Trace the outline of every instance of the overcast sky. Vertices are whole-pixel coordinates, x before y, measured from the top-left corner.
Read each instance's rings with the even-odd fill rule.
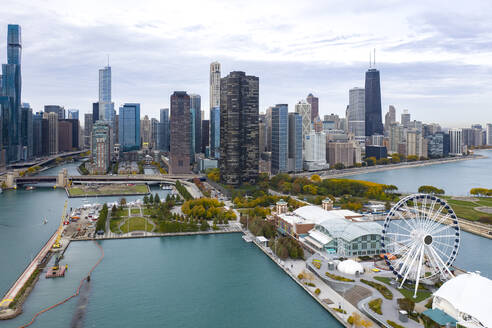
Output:
[[[238,1],[102,0],[69,1],[65,0],[17,0],[3,3],[0,7],[0,62],[6,62],[6,36],[8,22],[22,25],[23,49],[23,102],[29,102],[35,111],[41,110],[45,104],[58,104],[88,113],[98,97],[98,69],[106,65],[109,54],[113,75],[113,99],[116,107],[126,102],[140,102],[142,114],[158,118],[159,109],[168,107],[170,94],[175,90],[184,90],[202,95],[202,109],[209,113],[209,63],[217,59],[222,65],[222,77],[235,69],[260,77],[260,111],[276,103],[288,103],[292,112],[295,103],[311,92],[320,98],[320,114],[336,113],[344,116],[350,87],[363,87],[371,49],[376,48],[376,65],[381,73],[383,116],[390,104],[396,105],[398,119],[403,109],[409,109],[413,119],[437,123],[450,127],[463,127],[475,123],[492,122],[492,1],[402,1],[382,0],[341,1],[258,0]]]

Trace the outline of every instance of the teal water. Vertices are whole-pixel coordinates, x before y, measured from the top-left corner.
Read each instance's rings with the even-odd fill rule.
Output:
[[[475,187],[492,188],[492,150],[484,150],[475,152],[487,157],[483,159],[461,161],[453,163],[439,164],[420,167],[414,167],[361,174],[347,176],[346,178],[370,181],[379,183],[396,185],[401,192],[417,192],[418,188],[423,185],[432,185],[444,189],[447,195],[467,195],[471,189]]]

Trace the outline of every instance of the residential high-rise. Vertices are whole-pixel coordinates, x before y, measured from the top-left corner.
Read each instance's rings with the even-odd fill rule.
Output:
[[[158,149],[165,152],[169,152],[169,110],[170,109],[166,108],[164,109],[160,109],[160,116],[158,144]]]
[[[381,94],[380,85],[380,74],[378,70],[374,68],[370,68],[366,73],[365,80],[365,136],[379,135],[383,135],[384,131],[382,121]]]
[[[72,151],[72,142],[73,144],[72,135],[73,131],[72,130],[72,123],[67,120],[59,120],[58,123],[58,151],[61,152],[68,152]]]
[[[244,72],[234,71],[227,76],[221,79],[220,122],[220,155],[219,164],[222,182],[231,185],[239,185],[243,183],[256,183],[259,172],[259,130],[258,126],[259,106],[259,79],[255,76],[247,76]]]
[[[272,108],[272,143],[271,166],[271,173],[276,174],[288,171],[288,130],[289,126],[288,121],[288,104],[278,104]]]
[[[323,132],[319,132],[311,131],[307,136],[306,134],[304,143],[305,147],[304,152],[304,167],[308,170],[317,170],[326,168],[326,134]]]
[[[59,151],[58,147],[59,143],[58,126],[58,114],[54,112],[45,113],[46,117],[48,120],[48,154],[50,155],[54,155],[58,153]]]
[[[431,158],[440,158],[444,156],[444,133],[442,132],[437,132],[436,134],[430,135],[426,137],[428,144],[428,157]]]
[[[288,113],[288,171],[293,172],[298,172],[302,171],[303,167],[303,150],[302,143],[303,145],[302,134],[302,116],[298,113]]]
[[[192,160],[194,163],[194,154],[201,152],[201,99],[200,95],[194,94],[189,94],[190,100],[190,105],[191,123],[192,127],[191,131],[192,133],[191,144],[191,148]]]
[[[159,132],[158,128],[159,120],[158,120],[155,118],[151,118],[150,122],[151,128],[151,133],[150,144],[152,149],[157,150],[158,136],[158,132]]]
[[[74,119],[79,120],[79,110],[77,109],[68,109],[68,119]]]
[[[114,104],[111,100],[112,94],[112,85],[111,68],[109,65],[99,70],[99,119],[104,120],[110,122],[114,122],[114,117],[115,113],[114,108]]]
[[[21,27],[18,25],[8,25],[7,42],[7,64],[2,64],[2,73],[0,81],[0,116],[2,119],[1,138],[5,152],[4,160],[7,164],[21,159],[21,94],[22,88],[21,65],[21,55],[22,51],[21,38]]]
[[[93,166],[92,173],[99,174],[106,174],[109,169],[111,160],[111,141],[110,139],[112,134],[111,130],[110,123],[106,121],[99,120],[93,125],[92,142],[92,149],[91,153]]]
[[[212,62],[210,65],[210,93],[209,97],[210,105],[209,107],[211,111],[213,108],[220,107],[220,86],[221,72],[221,68],[220,63],[216,62]]]
[[[300,115],[302,119],[302,138],[304,141],[304,137],[310,133],[311,129],[311,104],[310,104],[303,100],[300,100],[295,106],[295,112],[299,114],[301,114]]]
[[[119,109],[119,125],[118,130],[119,138],[120,150],[124,152],[140,149],[141,140],[140,135],[141,131],[140,130],[140,103],[126,103],[121,107]]]
[[[398,153],[399,151],[399,145],[403,143],[405,139],[404,130],[404,126],[396,122],[391,124],[390,125],[388,131],[389,142],[388,153],[392,154],[394,153]]]
[[[91,143],[91,137],[93,125],[93,114],[91,113],[88,113],[84,114],[84,146],[86,149],[90,149]]]
[[[150,147],[151,131],[151,126],[149,117],[146,114],[142,120],[140,120],[140,126],[141,142],[142,148]]]
[[[215,107],[211,109],[210,114],[210,156],[214,158],[220,158],[220,139],[221,141],[220,134],[220,107]]]
[[[267,131],[265,114],[260,114],[259,117],[259,142],[260,158],[262,152],[266,152],[267,150]]]
[[[486,144],[490,146],[491,144],[492,146],[492,123],[488,123],[486,126]]]
[[[365,102],[366,96],[365,89],[357,87],[349,90],[349,105],[347,113],[348,128],[348,132],[353,134],[359,143],[363,144],[366,136],[365,127],[366,127],[365,122],[366,117],[365,112]]]
[[[449,130],[450,146],[449,154],[451,155],[460,156],[463,154],[463,140],[462,129],[456,128]]]
[[[311,122],[315,122],[315,118],[319,118],[319,101],[318,97],[313,96],[313,95],[311,92],[307,97],[307,101],[311,106]]]
[[[408,114],[408,110],[405,109],[401,115],[401,124],[406,128],[408,128],[410,124],[411,120],[411,116],[409,112]]]
[[[23,160],[30,160],[33,156],[33,114],[29,104],[23,102],[21,109],[21,147],[22,145],[21,158]]]
[[[210,138],[209,134],[209,130],[210,126],[209,125],[210,121],[208,120],[202,120],[202,124],[201,131],[202,134],[201,139],[201,146],[202,144],[201,153],[202,153],[206,154],[206,151],[209,146],[209,138]]]
[[[35,157],[39,157],[43,155],[42,150],[43,139],[42,138],[42,123],[43,117],[42,113],[37,113],[33,115],[33,156]]]
[[[272,150],[272,108],[274,107],[270,107],[266,109],[265,119],[266,131],[266,152],[271,152]]]
[[[185,91],[175,91],[171,97],[170,101],[171,105],[170,128],[170,173],[175,174],[190,173],[191,154],[190,152],[191,134],[190,96]]]
[[[332,142],[326,142],[326,158],[331,168],[336,166],[341,164],[345,167],[350,167],[354,165],[354,161],[355,157],[354,153],[355,151],[354,143],[349,141],[336,141]]]
[[[387,131],[388,131],[391,125],[392,124],[396,122],[396,111],[394,106],[393,105],[389,105],[389,107],[388,111],[385,116],[384,130]]]

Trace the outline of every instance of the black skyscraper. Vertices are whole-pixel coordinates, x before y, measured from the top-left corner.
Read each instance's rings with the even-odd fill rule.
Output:
[[[221,79],[220,92],[220,157],[219,162],[221,178],[222,182],[232,185],[238,185],[244,182],[255,183],[257,180],[259,172],[259,127],[258,123],[259,113],[259,81],[258,77],[252,76],[248,76],[243,72],[232,72],[226,77]]]
[[[384,128],[382,122],[381,94],[380,87],[380,75],[377,69],[370,68],[366,73],[365,82],[365,132],[366,136],[370,136],[378,134],[383,135]]]
[[[93,109],[92,110],[92,115],[93,123],[94,123],[99,120],[99,104],[100,103],[96,102],[92,104]]]

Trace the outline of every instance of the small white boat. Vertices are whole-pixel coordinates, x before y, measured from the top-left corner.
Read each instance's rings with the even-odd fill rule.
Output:
[[[243,235],[242,237],[244,241],[248,242],[249,243],[253,241],[252,237],[248,235]]]
[[[44,218],[43,220],[43,224],[47,224],[48,222],[47,218]]]
[[[174,188],[170,185],[163,185],[162,188],[162,190],[171,190]]]

